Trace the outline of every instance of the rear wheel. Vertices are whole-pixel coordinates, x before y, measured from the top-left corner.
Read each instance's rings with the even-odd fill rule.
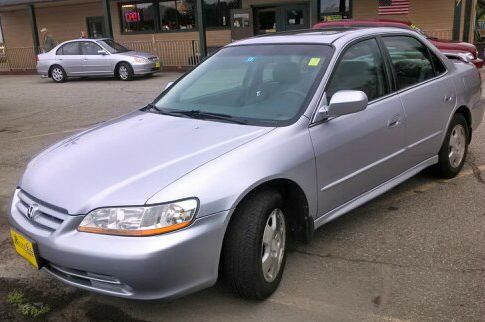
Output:
[[[62,67],[58,65],[53,65],[55,66],[51,67],[51,73],[50,71],[51,77],[55,82],[60,83],[64,82],[67,80],[67,76],[65,71]]]
[[[270,296],[277,288],[281,280],[286,260],[287,238],[288,225],[285,214],[283,197],[275,190],[264,190],[250,197],[240,205],[234,214],[227,231],[223,247],[222,276],[224,284],[235,293],[246,299],[261,300]]]
[[[455,114],[452,119],[444,141],[439,153],[439,162],[434,167],[435,173],[442,178],[453,178],[459,173],[463,166],[467,155],[469,138],[469,128],[466,119],[460,114]]]
[[[124,81],[128,81],[133,79],[134,73],[132,67],[127,63],[121,63],[118,67],[117,73],[120,79]]]

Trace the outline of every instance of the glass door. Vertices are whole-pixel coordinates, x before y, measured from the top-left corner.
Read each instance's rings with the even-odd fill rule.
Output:
[[[286,31],[302,29],[306,29],[309,28],[308,14],[307,5],[289,5],[285,6],[282,6],[282,14],[285,20],[284,25],[284,30]]]
[[[101,38],[106,37],[105,29],[104,24],[104,20],[102,16],[98,16],[100,17],[90,17],[86,18],[87,23],[87,27],[89,38]]]
[[[257,8],[255,11],[255,32],[257,35],[275,32],[277,31],[277,7],[271,7],[269,8]]]

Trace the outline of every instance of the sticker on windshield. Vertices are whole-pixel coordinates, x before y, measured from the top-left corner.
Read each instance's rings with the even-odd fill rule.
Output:
[[[248,57],[246,61],[247,62],[254,62],[256,59],[256,57],[252,56],[253,57]]]
[[[314,57],[315,58],[311,58],[308,63],[308,66],[318,66],[320,61],[320,58]]]

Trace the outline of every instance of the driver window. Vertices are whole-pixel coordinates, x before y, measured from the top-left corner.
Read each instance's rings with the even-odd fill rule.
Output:
[[[328,101],[337,91],[344,90],[357,90],[362,91],[367,94],[369,101],[372,101],[389,93],[389,88],[384,69],[384,62],[377,43],[376,39],[369,39],[353,45],[346,50],[336,68],[326,91]]]
[[[82,42],[81,45],[82,54],[87,55],[102,55],[98,52],[103,49],[98,45],[92,42]]]

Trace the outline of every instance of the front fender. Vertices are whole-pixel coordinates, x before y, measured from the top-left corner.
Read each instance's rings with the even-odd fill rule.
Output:
[[[317,210],[317,188],[314,152],[308,131],[308,120],[305,116],[291,126],[278,128],[265,135],[227,153],[187,174],[162,190],[147,200],[147,204],[158,203],[190,197],[197,197],[200,201],[200,207],[197,216],[202,217],[225,210],[234,209],[241,200],[252,190],[265,182],[275,179],[288,179],[298,184],[305,194],[308,202],[309,214],[314,217]]]

